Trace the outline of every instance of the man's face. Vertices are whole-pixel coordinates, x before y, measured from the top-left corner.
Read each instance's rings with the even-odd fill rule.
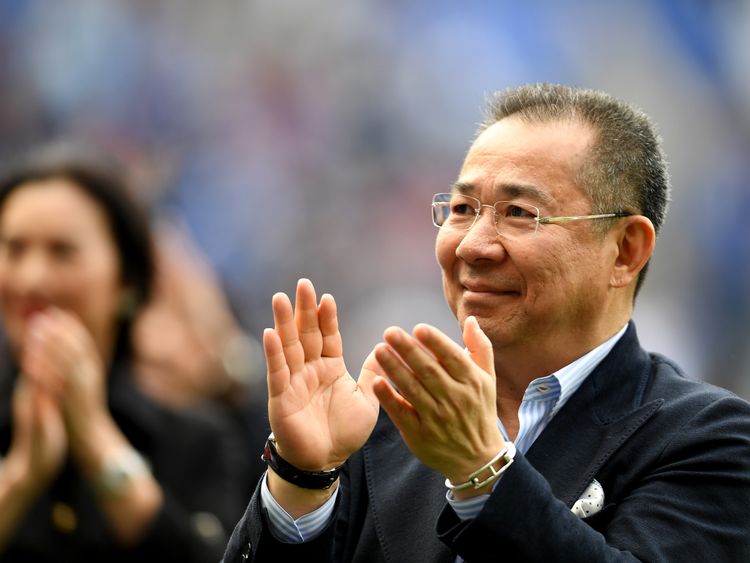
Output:
[[[469,231],[440,230],[436,241],[436,254],[443,273],[444,292],[448,303],[461,324],[470,315],[475,315],[498,352],[510,347],[543,353],[561,349],[596,327],[596,320],[605,313],[611,263],[614,259],[613,248],[594,232],[590,220],[539,225],[537,233],[510,238],[497,233],[490,208],[482,208],[482,213]],[[495,124],[480,135],[468,153],[456,184],[465,193],[488,205],[500,200],[523,202],[539,207],[541,216],[583,215],[591,213],[591,203],[573,180],[594,138],[593,131],[587,126],[571,122],[528,123],[512,116]]]

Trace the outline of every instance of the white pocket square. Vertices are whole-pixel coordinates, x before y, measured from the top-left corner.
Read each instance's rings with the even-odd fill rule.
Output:
[[[578,500],[574,504],[571,509],[572,512],[582,519],[589,517],[600,511],[604,505],[604,492],[600,483],[595,478],[586,489]]]

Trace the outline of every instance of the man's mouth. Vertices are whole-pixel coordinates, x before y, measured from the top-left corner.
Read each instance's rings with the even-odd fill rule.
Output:
[[[505,296],[520,295],[519,291],[512,288],[487,284],[479,282],[466,281],[461,284],[465,292],[481,295],[492,295]]]

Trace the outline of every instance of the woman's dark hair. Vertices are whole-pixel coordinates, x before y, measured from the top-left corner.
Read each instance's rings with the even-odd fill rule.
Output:
[[[57,179],[68,180],[78,187],[100,206],[107,219],[119,257],[122,283],[133,292],[134,301],[131,313],[148,301],[154,281],[155,269],[153,244],[148,216],[134,198],[134,194],[127,184],[127,173],[120,163],[111,155],[105,155],[93,148],[67,143],[56,143],[36,148],[13,160],[0,175],[0,211],[5,204],[9,195],[26,183]]]

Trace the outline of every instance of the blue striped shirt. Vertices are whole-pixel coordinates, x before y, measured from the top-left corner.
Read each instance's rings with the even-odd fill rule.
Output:
[[[563,406],[595,368],[611,350],[627,329],[627,324],[614,336],[585,355],[551,375],[535,379],[528,386],[525,392],[518,412],[519,430],[514,443],[519,453],[526,453],[533,443]],[[299,543],[311,540],[321,533],[332,517],[336,499],[338,495],[338,488],[326,503],[314,511],[295,520],[276,502],[269,490],[264,475],[261,487],[261,502],[268,512],[270,528],[273,535],[280,541],[288,543]],[[463,520],[475,518],[484,506],[490,495],[484,495],[458,501],[449,490],[445,497],[458,516]],[[508,434],[499,418],[498,425],[505,439],[509,441]],[[494,485],[498,485],[500,478]]]
[[[265,473],[262,478],[261,495],[261,503],[267,510],[269,518],[271,532],[277,540],[287,543],[300,543],[314,538],[324,529],[332,516],[338,491],[338,486],[331,499],[314,511],[302,516],[296,520],[292,518],[276,500],[270,492],[267,483],[267,477]]]

